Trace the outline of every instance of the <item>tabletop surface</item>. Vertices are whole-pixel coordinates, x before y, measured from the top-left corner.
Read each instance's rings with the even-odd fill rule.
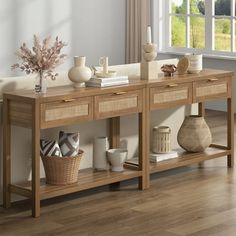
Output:
[[[230,76],[233,76],[233,72],[229,71],[209,69],[204,69],[203,71],[197,74],[188,74],[180,75],[176,74],[172,77],[165,77],[160,73],[157,79],[149,80],[142,80],[138,77],[134,78],[129,78],[129,84],[116,86],[99,88],[95,87],[87,87],[75,88],[71,85],[51,87],[47,89],[47,93],[44,95],[36,95],[33,90],[17,90],[4,93],[4,96],[18,96],[30,99],[42,101],[51,99],[57,97],[73,97],[71,96],[79,97],[83,97],[88,96],[105,94],[122,90],[130,90],[132,87],[132,90],[143,88],[147,86],[151,87],[154,86],[159,86],[168,84],[173,83],[181,83],[197,81],[203,80],[210,77],[219,78]]]

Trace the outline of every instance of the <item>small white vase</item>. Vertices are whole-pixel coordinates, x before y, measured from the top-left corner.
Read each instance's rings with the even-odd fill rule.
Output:
[[[68,73],[68,76],[71,81],[74,82],[74,87],[80,87],[84,86],[85,82],[89,80],[91,78],[92,74],[92,72],[90,68],[85,66],[86,58],[87,57],[81,56],[75,56],[74,59],[74,67],[71,68]]]
[[[106,152],[109,148],[108,138],[106,137],[95,137],[93,143],[93,166],[95,170],[100,171],[109,170],[110,167],[107,159]]]
[[[107,152],[109,162],[111,163],[112,171],[119,172],[124,171],[124,169],[123,165],[127,158],[128,151],[126,149],[122,149],[118,148],[119,149],[109,149]]]

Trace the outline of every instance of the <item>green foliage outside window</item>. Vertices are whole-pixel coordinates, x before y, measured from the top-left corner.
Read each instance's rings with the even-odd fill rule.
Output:
[[[205,12],[205,5],[204,0],[190,0],[190,13],[197,16],[190,16],[190,47],[195,48],[205,48],[205,20],[204,16]],[[215,49],[223,51],[229,51],[231,43],[231,24],[230,20],[221,18],[215,20]],[[171,40],[172,46],[177,47],[186,47],[186,17],[184,16],[180,17],[172,16],[172,22],[171,29],[172,35]],[[230,8],[231,4],[231,0],[214,0],[215,6],[215,15],[219,16],[230,15],[231,11]],[[181,14],[185,15],[187,6],[187,0],[183,0],[181,5],[176,4],[180,1],[172,0],[172,13],[177,14]]]
[[[181,17],[173,16],[171,17],[172,25],[172,46],[179,47],[185,47],[186,45],[186,26],[185,17]]]

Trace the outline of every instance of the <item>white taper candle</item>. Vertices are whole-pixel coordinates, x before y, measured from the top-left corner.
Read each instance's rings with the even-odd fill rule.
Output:
[[[147,29],[147,44],[151,44],[152,43],[151,36],[151,26],[148,26]]]

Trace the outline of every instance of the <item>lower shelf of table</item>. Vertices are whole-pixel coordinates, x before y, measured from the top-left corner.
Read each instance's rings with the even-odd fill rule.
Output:
[[[125,169],[123,172],[116,172],[106,171],[94,172],[93,169],[87,169],[79,171],[79,179],[77,183],[63,186],[59,186],[46,184],[44,179],[41,179],[40,192],[40,200],[67,194],[72,193],[105,185],[142,176],[142,171]],[[30,181],[24,183],[18,184],[10,185],[10,191],[26,197],[31,197],[32,192],[31,183]]]
[[[221,145],[213,144],[211,146],[207,148],[204,152],[194,153],[187,152],[183,150],[178,150],[178,157],[176,158],[171,159],[154,163],[150,163],[149,166],[149,172],[152,173],[168,170],[173,169],[179,167],[185,166],[196,163],[200,163],[200,162],[228,155],[231,154],[231,150],[227,149],[227,147]],[[131,168],[135,170],[138,170],[139,166],[138,162],[138,158],[131,158],[133,159],[127,161],[125,164],[126,167]]]
[[[191,153],[183,151],[180,153],[178,158],[176,158],[156,163],[150,163],[150,173],[153,173],[171,169],[179,167],[186,166],[191,164],[198,163],[204,161],[229,155],[231,152],[231,150],[229,150],[225,147],[220,145],[213,144],[203,152],[199,153]]]
[[[138,170],[138,164],[129,165],[130,169],[126,169],[122,172],[113,172],[109,171],[95,172],[91,169],[81,170],[79,173],[79,179],[77,183],[65,186],[61,186],[49,185],[45,183],[45,180],[41,179],[40,192],[40,200],[45,199],[67,194],[72,193],[105,185],[126,180],[142,176],[142,171]],[[171,169],[196,163],[224,156],[230,155],[232,151],[223,146],[212,144],[211,147],[207,148],[204,152],[200,153],[191,153],[185,152],[179,153],[179,156],[180,157],[156,163],[150,163],[150,173],[153,173]],[[31,182],[29,181],[24,183],[18,184],[10,185],[10,192],[14,193],[30,198],[32,197],[32,193]]]

